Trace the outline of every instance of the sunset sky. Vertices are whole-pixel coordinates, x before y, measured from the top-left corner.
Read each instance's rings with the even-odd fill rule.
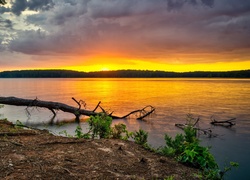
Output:
[[[0,5],[0,71],[24,69],[68,69],[82,71],[114,70],[123,69],[158,70],[182,72],[191,71],[221,71],[250,69],[250,0],[244,0],[12,0],[8,0],[5,6]]]

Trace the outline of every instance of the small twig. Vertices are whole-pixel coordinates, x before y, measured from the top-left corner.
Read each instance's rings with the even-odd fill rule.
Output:
[[[102,108],[99,104],[99,106],[101,109],[103,113],[107,114],[107,113],[104,108]]]
[[[95,108],[94,109],[93,111],[94,113],[99,106],[101,102],[100,100],[99,102]]]
[[[79,106],[78,109],[79,111],[81,109],[81,105],[80,102],[78,102],[73,96],[72,98],[78,105]]]
[[[201,119],[198,117],[196,121],[193,125],[194,128],[199,121]]]

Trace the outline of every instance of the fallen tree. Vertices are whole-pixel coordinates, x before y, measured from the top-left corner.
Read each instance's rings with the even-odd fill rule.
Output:
[[[141,109],[133,111],[123,116],[117,116],[113,115],[113,111],[112,113],[108,113],[105,109],[100,106],[101,102],[98,103],[96,107],[92,110],[83,109],[82,106],[86,107],[86,103],[82,100],[78,101],[74,98],[72,97],[73,100],[78,104],[78,108],[71,106],[68,105],[63,103],[50,101],[43,101],[36,98],[37,99],[26,99],[14,97],[0,97],[0,104],[11,105],[19,106],[36,107],[45,108],[49,109],[56,117],[56,113],[55,111],[61,110],[61,111],[74,114],[76,117],[76,121],[80,121],[80,116],[84,115],[87,116],[94,116],[99,114],[100,113],[104,113],[113,118],[114,119],[123,119],[128,117],[131,115],[135,115],[138,117],[135,119],[141,120],[153,113],[155,110],[154,106],[148,105]],[[97,112],[95,111],[99,108],[98,107],[103,111],[101,112]]]

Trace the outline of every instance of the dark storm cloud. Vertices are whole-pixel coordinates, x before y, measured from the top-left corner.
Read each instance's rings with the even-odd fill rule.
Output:
[[[201,4],[209,7],[213,7],[214,3],[214,0],[166,0],[167,4],[167,9],[169,10],[173,10],[182,8],[185,4],[188,4],[196,6],[196,5]]]
[[[10,8],[7,8],[3,6],[0,6],[0,14],[2,14],[6,12],[10,12]]]
[[[65,3],[69,3],[71,5],[76,5],[78,0],[64,0]]]
[[[28,9],[37,11],[40,10],[47,10],[51,9],[54,5],[53,1],[51,0],[29,0],[27,3],[27,5]]]
[[[30,1],[24,0],[15,0],[12,4],[11,12],[17,15],[20,15],[23,11],[27,9],[36,11],[43,10],[47,10],[51,9],[54,5],[53,1],[51,0],[28,0]]]
[[[46,37],[44,33],[39,30],[25,30],[27,31],[20,32],[18,38],[12,40],[9,46],[9,48],[13,51],[26,53],[24,54],[31,54],[35,53],[39,54],[42,51],[46,51],[49,46],[45,44],[44,43],[46,39]]]
[[[36,30],[20,30],[16,32],[16,36],[9,44],[9,50],[16,52],[21,52],[27,54],[78,54],[85,55],[102,53],[101,52],[122,54],[130,57],[143,58],[166,58],[174,55],[174,53],[192,54],[199,53],[215,53],[240,51],[245,48],[249,48],[250,42],[246,40],[250,38],[250,1],[240,0],[135,0],[47,0],[43,1],[33,0],[29,1],[25,0],[19,0],[14,2],[12,9],[15,14],[20,15],[23,10],[27,9],[39,11],[37,14],[27,15],[25,19],[28,24],[36,26]],[[8,26],[8,22],[4,22],[5,25]]]
[[[209,6],[209,7],[213,7],[214,5],[214,0],[201,0],[203,4]]]
[[[60,25],[67,24],[67,22],[73,20],[71,19],[79,18],[87,12],[87,5],[88,1],[86,0],[85,1],[79,2],[77,5],[69,3],[62,4],[54,9],[54,13],[53,16],[49,17],[48,20],[51,24]]]
[[[24,11],[27,7],[27,0],[14,0],[16,1],[12,2],[12,5],[11,12],[17,15],[20,15],[22,11]]]
[[[214,0],[153,0],[155,1],[149,0],[131,0],[127,1],[123,0],[104,0],[100,1],[96,0],[92,0],[88,5],[90,11],[92,16],[95,18],[106,17],[106,18],[119,17],[141,14],[156,13],[166,9],[170,11],[175,10],[181,9],[184,5],[192,5],[194,6],[199,5],[203,5],[211,7],[214,5]]]

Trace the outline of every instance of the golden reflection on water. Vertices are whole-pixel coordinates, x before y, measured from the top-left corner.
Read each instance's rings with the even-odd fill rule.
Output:
[[[122,78],[118,79],[114,78],[88,78],[86,79],[0,79],[0,96],[15,96],[25,98],[37,98],[42,100],[46,100],[62,102],[74,106],[78,105],[70,98],[74,97],[78,100],[84,100],[87,104],[88,109],[94,109],[98,102],[102,101],[101,105],[110,112],[114,111],[115,115],[121,116],[130,112],[136,109],[140,109],[147,105],[153,105],[156,109],[156,114],[154,117],[155,125],[158,128],[164,128],[165,121],[173,122],[177,119],[185,119],[186,114],[191,113],[198,115],[203,116],[208,120],[211,115],[222,118],[228,118],[238,116],[246,117],[250,111],[250,79],[165,79],[130,79]]]

